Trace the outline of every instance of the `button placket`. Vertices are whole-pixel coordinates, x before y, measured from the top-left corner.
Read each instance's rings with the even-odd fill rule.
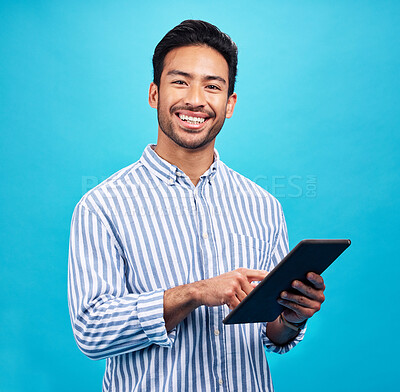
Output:
[[[206,199],[208,193],[207,189],[208,185],[208,178],[202,178],[198,185],[193,191],[193,199],[196,206],[196,213],[198,225],[197,227],[199,239],[199,243],[202,252],[203,270],[206,278],[217,276],[219,271],[218,264],[218,253],[216,244],[213,237],[213,225],[212,210]],[[216,381],[217,386],[224,388],[226,381],[226,360],[225,339],[221,328],[222,320],[218,307],[209,308],[209,321],[208,332],[212,338],[213,343],[212,348],[214,355],[213,367],[217,376]]]

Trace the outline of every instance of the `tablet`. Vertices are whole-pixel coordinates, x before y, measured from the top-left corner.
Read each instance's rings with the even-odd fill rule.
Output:
[[[281,261],[251,292],[235,309],[231,311],[223,321],[226,324],[250,323],[255,322],[265,322],[275,320],[284,309],[277,301],[282,291],[297,291],[290,286],[294,279],[310,283],[306,278],[307,273],[314,272],[320,275],[324,271],[338,258],[351,243],[350,239],[306,239],[297,244]]]

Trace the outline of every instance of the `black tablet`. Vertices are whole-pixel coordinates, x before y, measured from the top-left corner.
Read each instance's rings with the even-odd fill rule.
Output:
[[[231,311],[223,321],[226,324],[231,324],[274,321],[285,308],[277,302],[282,291],[295,291],[291,286],[292,280],[299,280],[305,282],[309,282],[306,278],[307,273],[312,272],[320,274],[335,260],[336,260],[345,249],[350,246],[351,241],[348,239],[308,239],[302,241],[296,245],[266,277],[253,290],[235,309]]]

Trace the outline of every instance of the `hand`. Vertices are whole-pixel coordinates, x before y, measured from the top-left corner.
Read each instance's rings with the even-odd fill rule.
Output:
[[[254,288],[251,282],[263,280],[268,272],[260,270],[255,270],[243,268],[240,268],[233,271],[225,273],[216,277],[193,283],[198,289],[200,305],[213,306],[218,306],[226,304],[232,311]]]
[[[324,293],[325,287],[323,278],[317,274],[311,272],[307,274],[307,278],[310,284],[305,284],[297,280],[292,282],[292,287],[302,294],[296,294],[285,291],[281,292],[281,297],[277,301],[286,308],[283,313],[283,315],[287,321],[294,323],[300,323],[308,319],[321,309],[321,305],[325,299]]]

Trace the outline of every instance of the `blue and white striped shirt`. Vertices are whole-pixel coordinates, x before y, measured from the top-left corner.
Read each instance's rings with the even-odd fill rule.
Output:
[[[93,359],[107,358],[102,391],[272,391],[273,387],[264,349],[284,353],[296,345],[303,337],[305,329],[291,342],[284,346],[275,346],[265,335],[266,323],[226,325],[221,322],[230,311],[226,305],[218,307],[199,307],[167,334],[163,317],[163,296],[166,289],[219,275],[241,267],[270,270],[288,253],[287,231],[282,209],[278,201],[262,188],[231,169],[219,160],[218,152],[214,150],[214,161],[195,187],[183,171],[159,157],[149,143],[139,161],[119,171],[83,196],[74,211],[71,225],[68,290],[71,321],[76,342],[83,353]]]

